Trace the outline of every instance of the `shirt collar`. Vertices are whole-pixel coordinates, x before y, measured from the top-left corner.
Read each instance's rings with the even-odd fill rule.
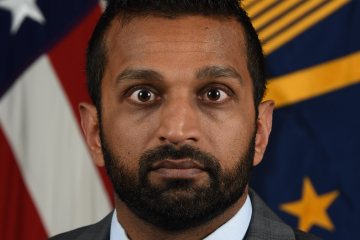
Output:
[[[239,211],[228,221],[221,226],[203,240],[216,240],[220,239],[235,240],[243,239],[246,233],[249,226],[252,214],[252,206],[251,201],[248,195],[247,196],[246,201]],[[125,231],[118,221],[117,218],[116,209],[115,209],[112,217],[110,235],[110,240],[129,240]]]
[[[203,240],[216,240],[220,239],[233,240],[237,239],[235,240],[243,239],[246,233],[249,226],[252,214],[252,206],[251,201],[249,197],[249,195],[247,195],[246,201],[239,211],[229,220],[209,235]]]
[[[126,233],[124,229],[120,224],[118,221],[116,211],[116,209],[115,208],[113,215],[111,223],[110,234],[110,240],[129,240]]]

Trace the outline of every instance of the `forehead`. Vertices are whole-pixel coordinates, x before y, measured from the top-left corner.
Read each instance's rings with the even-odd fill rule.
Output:
[[[203,67],[200,65],[229,65],[240,71],[247,71],[246,58],[246,46],[243,29],[240,23],[233,19],[219,19],[201,16],[190,16],[173,19],[155,17],[147,16],[149,17],[135,18],[123,25],[118,19],[114,19],[108,32],[106,38],[106,53],[108,61],[108,69],[112,64],[114,68],[125,68],[129,65],[141,67],[158,64],[165,67],[190,68],[189,64],[193,67]]]

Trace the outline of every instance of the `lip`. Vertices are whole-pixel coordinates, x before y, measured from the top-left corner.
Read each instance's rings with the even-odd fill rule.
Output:
[[[190,159],[184,159],[176,160],[168,159],[166,160],[165,160],[155,164],[152,169],[152,170],[156,170],[161,168],[172,169],[187,169],[194,168],[202,170],[204,170],[204,167],[200,164]]]
[[[155,164],[152,169],[151,172],[152,172],[165,178],[174,179],[189,179],[194,178],[200,174],[204,173],[205,168],[200,164],[190,159],[184,159],[176,160],[168,159]]]

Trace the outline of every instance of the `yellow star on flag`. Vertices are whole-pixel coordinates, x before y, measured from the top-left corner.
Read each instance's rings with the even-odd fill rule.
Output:
[[[334,230],[334,226],[327,212],[328,208],[339,195],[339,191],[334,191],[327,193],[319,195],[316,192],[309,178],[305,176],[303,183],[302,197],[300,200],[280,205],[280,210],[284,211],[299,218],[298,227],[300,230],[307,232],[310,230],[313,225],[316,225],[330,231]]]

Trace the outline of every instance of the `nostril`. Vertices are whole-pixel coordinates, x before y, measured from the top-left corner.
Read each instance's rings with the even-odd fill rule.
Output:
[[[167,140],[165,139],[167,138],[163,137],[158,138],[162,141]]]

